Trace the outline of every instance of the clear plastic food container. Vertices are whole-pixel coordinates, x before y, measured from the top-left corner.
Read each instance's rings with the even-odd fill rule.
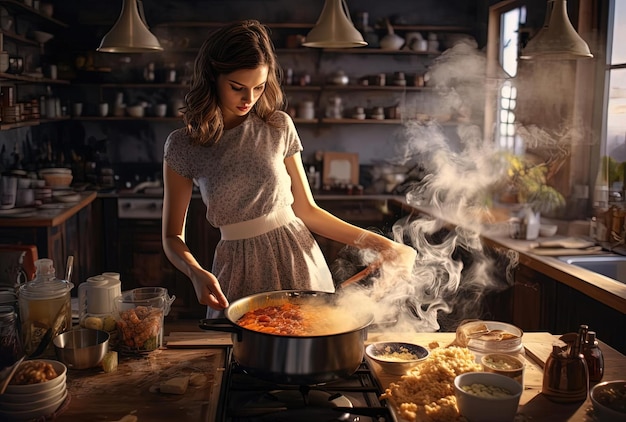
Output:
[[[172,303],[176,296],[169,296],[167,289],[159,287],[144,287],[123,292],[120,296],[115,299],[115,305],[117,317],[118,343],[118,348],[121,353],[132,354],[143,354],[159,349],[163,342],[163,328],[164,318],[169,312]]]

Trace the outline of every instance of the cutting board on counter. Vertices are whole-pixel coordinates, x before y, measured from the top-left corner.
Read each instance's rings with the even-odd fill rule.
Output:
[[[226,332],[208,331],[209,330],[201,332],[171,332],[168,336],[164,337],[164,342],[167,348],[172,349],[181,348],[179,349],[191,348],[195,349],[209,347],[230,346],[232,345],[231,334]]]
[[[68,371],[68,388],[71,399],[68,408],[55,418],[55,422],[84,421],[117,421],[126,415],[136,415],[139,421],[171,421],[175,420],[206,421],[214,420],[218,405],[227,352],[223,347],[212,349],[180,350],[158,350],[143,356],[120,356],[120,363],[116,372],[105,373],[97,368],[79,371]],[[183,394],[162,394],[158,389],[161,383],[176,377],[196,375],[204,375],[196,385],[189,385]]]
[[[581,255],[597,254],[602,251],[602,247],[595,244],[594,242],[579,238],[571,237],[540,242],[531,246],[529,252],[539,255],[550,256]]]

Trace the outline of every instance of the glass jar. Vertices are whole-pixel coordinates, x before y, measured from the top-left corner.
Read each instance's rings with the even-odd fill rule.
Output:
[[[30,355],[37,350],[43,338],[50,338],[71,328],[72,319],[71,312],[71,291],[73,284],[67,281],[56,278],[52,259],[40,259],[35,262],[36,270],[35,278],[21,286],[18,292],[19,312],[20,312],[22,341],[26,354]],[[55,352],[51,340],[42,351],[40,357],[55,358]]]
[[[17,315],[13,307],[11,306],[0,306],[0,369],[4,368],[13,364],[23,355],[23,351],[22,344],[19,333],[19,327]]]
[[[118,350],[124,354],[144,354],[159,349],[163,343],[163,330],[164,318],[169,312],[171,306],[176,296],[169,296],[167,289],[159,287],[144,287],[123,292],[120,296],[115,299],[115,305],[117,317],[118,339]]]
[[[472,320],[462,322],[456,330],[456,343],[467,348],[474,353],[477,363],[481,363],[481,358],[487,354],[497,353],[505,354],[517,357],[523,361],[525,353],[522,341],[523,331],[516,326],[506,323],[495,321]]]

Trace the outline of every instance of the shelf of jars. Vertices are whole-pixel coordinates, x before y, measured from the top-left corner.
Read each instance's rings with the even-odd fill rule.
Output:
[[[9,40],[12,41],[17,42],[24,45],[28,45],[37,47],[40,46],[40,43],[23,35],[21,35],[9,30],[0,30],[0,32],[5,41]]]
[[[183,121],[181,117],[168,116],[164,117],[150,116],[139,117],[125,116],[82,116],[78,117],[72,117],[73,120],[82,121],[105,121],[109,122],[114,121],[140,121],[163,122],[179,122],[182,124]]]
[[[6,123],[0,122],[0,131],[9,130],[18,128],[27,127],[37,126],[41,124],[52,123],[69,120],[71,118],[68,116],[62,116],[62,117],[51,119],[46,118],[38,119],[32,119],[11,123]]]
[[[53,17],[53,9],[46,9],[36,8],[32,6],[33,1],[29,6],[25,1],[17,0],[0,0],[0,5],[6,8],[11,13],[15,15],[23,15],[30,20],[33,20],[40,24],[68,29],[69,25]],[[36,2],[40,5],[42,3]]]
[[[32,76],[28,74],[24,74],[0,73],[0,83],[3,80],[32,83],[45,84],[70,85],[70,81],[61,79],[53,79],[44,77]]]

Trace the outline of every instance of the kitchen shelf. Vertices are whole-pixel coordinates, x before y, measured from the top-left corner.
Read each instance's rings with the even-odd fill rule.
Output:
[[[6,44],[7,39],[8,40],[12,40],[16,42],[18,42],[25,45],[29,45],[38,47],[41,45],[37,41],[27,38],[12,31],[0,30],[0,33],[3,34],[4,39]]]
[[[18,74],[0,73],[0,82],[3,80],[9,80],[13,81],[33,83],[48,84],[56,84],[69,85],[71,81],[67,80],[57,79],[52,79],[43,77],[41,78],[23,75],[24,74]]]
[[[104,117],[98,116],[81,116],[79,117],[74,117],[71,119],[82,121],[142,121],[165,122],[183,122],[182,117],[161,117],[149,116],[141,117],[119,116],[121,117],[113,116],[108,116]]]
[[[0,131],[8,130],[17,128],[37,126],[41,124],[51,123],[55,123],[61,121],[69,120],[71,118],[68,116],[63,116],[58,118],[52,119],[45,119],[47,118],[40,119],[36,119],[26,120],[18,122],[12,123],[4,123],[0,122]]]
[[[339,119],[329,118],[322,118],[319,122],[326,124],[386,124],[397,125],[402,123],[402,120],[398,119],[380,119],[382,120],[374,119],[363,119],[343,118]]]
[[[36,9],[31,6],[26,5],[23,1],[13,0],[0,0],[0,6],[6,7],[7,9],[15,14],[22,14],[26,15],[30,19],[34,19],[38,21],[38,23],[49,24],[59,27],[68,29],[69,25],[57,19],[47,15]]]
[[[178,83],[151,83],[146,82],[142,83],[113,83],[91,84],[85,84],[88,85],[97,85],[103,88],[129,88],[148,89],[159,88],[178,89],[182,89],[190,87],[186,84]]]

